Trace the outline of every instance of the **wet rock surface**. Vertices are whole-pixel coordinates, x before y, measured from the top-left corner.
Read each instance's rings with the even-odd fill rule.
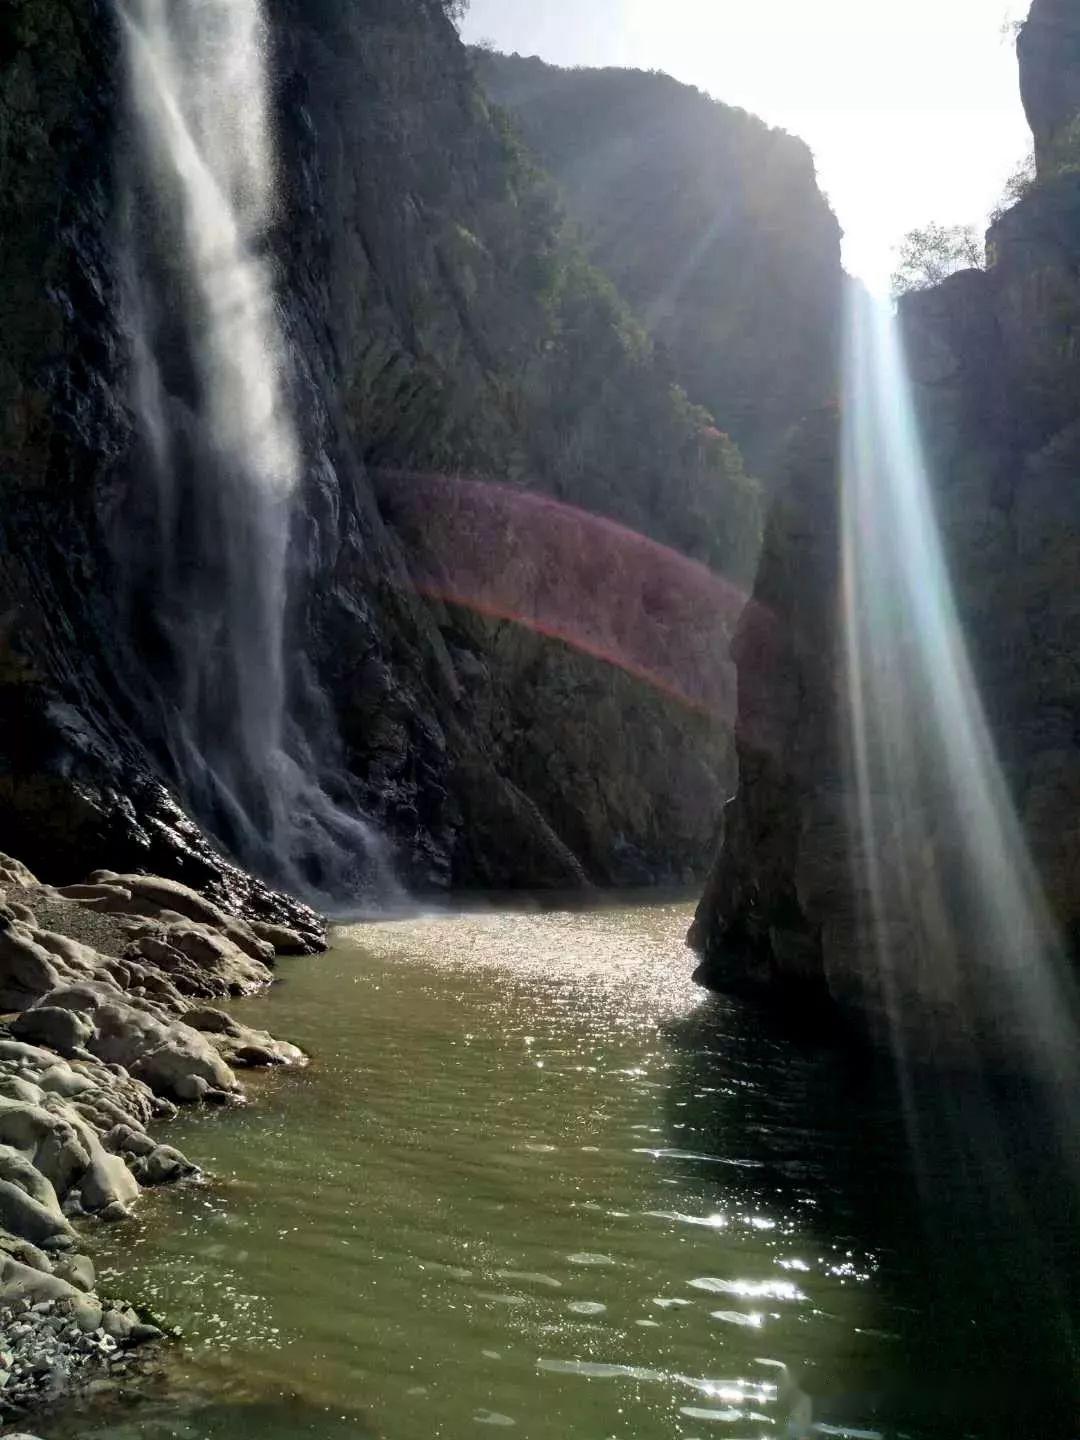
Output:
[[[0,1309],[0,1415],[60,1401],[74,1389],[92,1386],[104,1389],[125,1377],[138,1364],[137,1349],[164,1336],[158,1327],[142,1322],[130,1307],[103,1307],[91,1301],[63,1297],[55,1299],[19,1299]]]
[[[304,944],[296,932],[279,927],[258,936],[244,921],[182,885],[155,877],[97,872],[85,883],[57,890],[41,885],[26,867],[0,854],[0,1282],[0,1416],[57,1399],[80,1387],[110,1384],[130,1367],[135,1349],[162,1338],[162,1331],[127,1307],[96,1296],[93,1262],[80,1248],[81,1227],[89,1221],[119,1223],[130,1215],[143,1188],[195,1179],[198,1167],[152,1132],[184,1103],[237,1104],[245,1099],[235,1069],[305,1063],[300,1049],[240,1024],[210,1002],[254,993],[271,982],[276,953],[270,934],[291,954]]]

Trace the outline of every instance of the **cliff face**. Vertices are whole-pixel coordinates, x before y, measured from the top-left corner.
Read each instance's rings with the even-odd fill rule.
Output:
[[[99,853],[118,865],[181,875],[220,899],[270,919],[305,920],[305,909],[276,895],[224,858],[182,808],[152,747],[152,737],[121,683],[110,534],[132,445],[132,421],[127,399],[128,348],[118,323],[115,156],[118,111],[115,16],[111,5],[28,0],[6,7],[0,22],[0,177],[3,183],[2,265],[5,277],[0,346],[0,833],[4,843],[54,879],[74,877]]]
[[[531,58],[476,52],[477,71],[490,97],[511,110],[530,145],[559,182],[590,256],[614,281],[668,352],[691,396],[715,414],[739,443],[753,472],[771,476],[788,432],[805,414],[834,399],[841,288],[839,227],[815,180],[812,156],[803,142],[663,74],[618,69],[564,70]]]
[[[271,243],[304,467],[290,544],[289,723],[303,728],[334,803],[369,816],[389,839],[400,874],[414,885],[579,884],[684,877],[700,864],[732,769],[727,638],[756,558],[761,506],[735,447],[679,387],[679,365],[659,351],[623,300],[567,237],[558,201],[504,117],[489,107],[441,3],[268,0],[282,199]],[[120,95],[120,39],[114,6],[70,0],[16,0],[0,20],[0,175],[5,183],[0,347],[0,846],[23,856],[46,878],[70,878],[91,863],[174,875],[258,909],[275,905],[205,838],[223,832],[217,814],[193,806],[155,714],[171,702],[169,671],[131,628],[128,564],[140,552],[140,584],[153,586],[144,461],[137,434],[118,238],[125,223],[118,176],[134,122]],[[462,480],[497,481],[497,506],[462,509]],[[569,598],[552,579],[568,563],[579,587]],[[765,228],[739,208],[729,218],[739,232]],[[521,507],[537,494],[559,502],[554,512]]]
[[[1034,136],[1037,162],[1040,172],[1052,167],[1063,152],[1078,140],[1077,119],[1080,114],[1080,17],[1070,0],[1038,0],[1018,37],[1022,99]]]
[[[367,538],[344,564],[333,596],[314,599],[303,629],[316,637],[317,668],[339,712],[349,772],[360,778],[366,805],[392,835],[414,835],[442,881],[484,885],[629,881],[688,875],[715,820],[699,785],[680,784],[686,772],[724,784],[731,770],[730,705],[690,707],[601,659],[578,653],[575,623],[551,628],[541,605],[484,606],[479,590],[495,567],[536,569],[552,547],[517,501],[537,491],[633,528],[746,582],[756,546],[759,504],[732,445],[707,433],[709,417],[690,406],[611,287],[568,245],[550,187],[476,86],[468,57],[439,11],[370,3],[363,10],[280,6],[284,92],[282,133],[291,211],[306,217],[289,247],[285,293],[302,297],[329,330],[322,390],[341,402],[336,422],[371,481],[379,513],[410,572],[372,590]],[[474,479],[503,485],[503,503],[492,516],[461,514],[458,482]],[[373,626],[361,640],[354,613],[361,595],[371,603]],[[409,581],[431,580],[431,561],[440,573],[424,604],[409,594]],[[701,642],[722,641],[730,609],[708,621]],[[586,589],[571,599],[586,629],[597,603]],[[499,550],[501,526],[519,537],[511,555]],[[407,610],[422,634],[401,629],[398,612]],[[532,628],[499,619],[512,611],[538,623]]]
[[[988,270],[960,272],[938,287],[905,298],[901,322],[933,495],[960,621],[1009,797],[1057,925],[1075,950],[1080,933],[1080,835],[1076,822],[1080,785],[1080,692],[1075,681],[1080,638],[1075,562],[1080,535],[1080,387],[1075,340],[1080,318],[1080,183],[1075,172],[1055,168],[990,229]],[[735,650],[739,671],[739,791],[727,817],[727,834],[692,936],[704,955],[701,978],[710,985],[809,986],[855,1006],[881,1009],[885,1002],[868,960],[875,946],[852,758],[843,618],[839,442],[825,431],[808,430],[791,454],[789,480],[769,522],[756,595],[769,610],[768,633],[744,626]],[[884,839],[877,860],[885,882],[878,906],[902,963],[890,984],[926,993],[951,960],[935,948],[925,914],[937,877],[948,876],[957,851],[980,837],[924,827],[919,854],[891,857]],[[1019,40],[1022,75],[1041,154],[1080,114],[1080,96],[1072,88],[1073,60],[1059,29],[1074,8],[1039,0]],[[978,976],[979,957],[964,960]]]

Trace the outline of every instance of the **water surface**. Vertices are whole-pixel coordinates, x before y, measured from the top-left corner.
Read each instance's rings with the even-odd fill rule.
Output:
[[[911,1151],[911,1114],[927,1115],[872,1066],[741,1004],[707,998],[689,982],[685,905],[661,904],[583,912],[462,914],[345,930],[329,956],[285,962],[272,996],[233,1007],[246,1018],[304,1045],[315,1059],[309,1070],[256,1077],[248,1110],[183,1118],[168,1136],[207,1166],[210,1184],[147,1196],[137,1222],[103,1232],[98,1258],[108,1283],[184,1326],[165,1399],[137,1398],[118,1415],[57,1420],[47,1437],[374,1437],[453,1440],[503,1431],[542,1440],[690,1440],[861,1433],[916,1440],[1075,1435],[1076,1199],[1030,1116],[1008,1117],[1017,1091],[993,1097],[958,1079]]]

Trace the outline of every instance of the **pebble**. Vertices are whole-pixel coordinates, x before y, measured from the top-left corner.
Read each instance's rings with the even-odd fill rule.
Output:
[[[90,1308],[80,1296],[80,1301],[15,1301],[0,1310],[0,1333],[4,1337],[0,1354],[0,1422],[71,1389],[113,1383],[136,1362],[134,1352],[137,1346],[164,1338],[158,1327],[140,1322],[135,1312],[128,1307],[113,1306],[101,1311],[94,1305],[100,1323],[92,1329],[86,1328]]]

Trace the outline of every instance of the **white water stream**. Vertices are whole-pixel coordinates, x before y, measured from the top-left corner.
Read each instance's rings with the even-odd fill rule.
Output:
[[[142,484],[154,490],[146,534],[127,537],[128,561],[151,614],[134,616],[143,629],[136,664],[152,669],[159,727],[186,801],[244,862],[271,879],[326,897],[354,896],[372,870],[386,869],[371,828],[324,791],[318,759],[290,712],[290,685],[304,667],[288,664],[289,544],[302,461],[288,385],[287,353],[265,246],[276,204],[265,20],[258,0],[120,0],[134,138],[125,240],[128,318],[133,356],[133,393],[148,458]]]

